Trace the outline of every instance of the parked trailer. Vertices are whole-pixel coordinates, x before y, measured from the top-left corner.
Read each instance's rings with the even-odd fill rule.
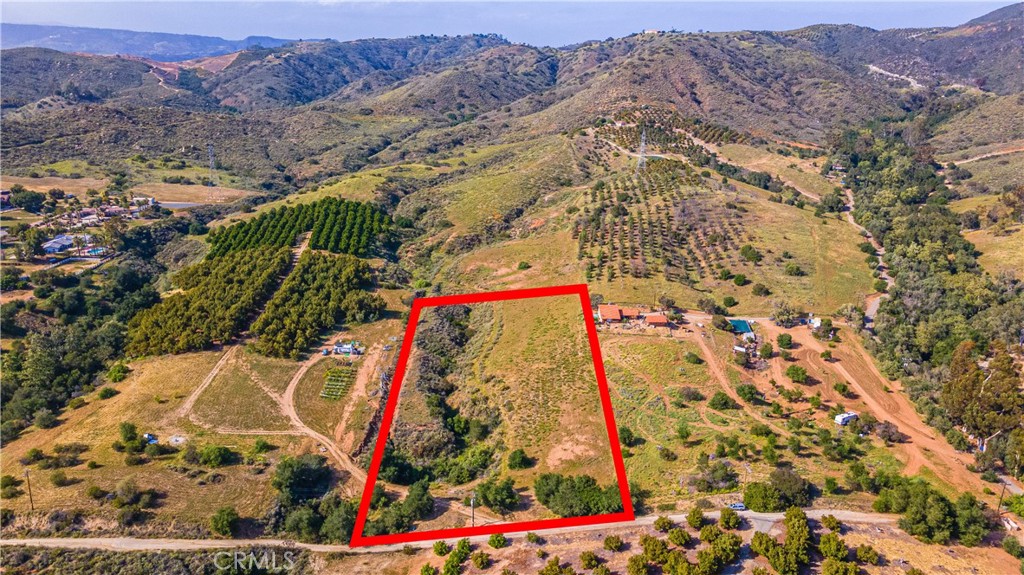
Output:
[[[859,419],[859,415],[854,412],[846,412],[835,416],[834,420],[837,425],[845,426],[854,421]]]

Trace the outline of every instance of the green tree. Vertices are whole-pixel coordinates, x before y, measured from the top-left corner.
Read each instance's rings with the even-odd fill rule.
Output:
[[[704,524],[704,512],[698,507],[693,507],[688,513],[686,519],[689,526],[695,529],[700,529]]]
[[[17,183],[11,189],[11,195],[10,199],[11,205],[22,209],[28,212],[37,213],[41,210],[46,199],[45,195],[22,188],[16,190]]]
[[[519,504],[519,496],[514,487],[513,479],[509,477],[501,480],[493,477],[481,483],[478,487],[476,491],[480,499],[481,504],[503,515],[510,513]]]
[[[855,563],[843,561],[832,557],[827,557],[822,563],[822,575],[858,575],[860,571]]]
[[[649,567],[644,555],[634,555],[629,558],[627,562],[627,575],[649,575]]]
[[[231,536],[240,517],[234,507],[222,507],[210,518],[210,529],[216,534],[224,536]]]
[[[523,449],[516,449],[509,454],[508,461],[508,467],[514,470],[529,468],[533,463],[531,459],[528,457]]]
[[[721,391],[717,391],[708,402],[708,406],[719,411],[731,409],[736,409],[739,407],[737,403],[731,399],[728,395]]]
[[[211,467],[220,467],[229,464],[235,455],[229,448],[224,446],[210,445],[205,445],[199,454],[199,459],[201,464]]]
[[[680,547],[685,546],[691,541],[691,536],[684,528],[676,527],[669,530],[667,538],[673,544]]]
[[[721,510],[719,524],[725,529],[737,529],[740,525],[740,518],[737,512],[730,508],[726,507]]]
[[[856,557],[859,562],[871,565],[878,565],[880,561],[880,557],[877,551],[869,544],[860,544],[856,550]]]
[[[692,430],[690,425],[685,421],[678,421],[676,428],[676,435],[682,442],[686,443],[692,435]]]
[[[289,505],[312,498],[319,497],[327,491],[331,477],[331,470],[326,464],[326,460],[323,456],[311,454],[305,454],[298,457],[283,457],[278,464],[271,482],[272,486],[279,491],[283,502]]]
[[[672,529],[675,525],[673,521],[667,517],[663,516],[658,516],[655,520],[653,525],[656,530],[665,533]]]
[[[619,438],[623,446],[630,447],[634,445],[637,440],[636,436],[631,429],[627,426],[621,425],[618,430]]]
[[[837,534],[830,532],[821,536],[819,543],[819,549],[823,556],[833,558],[840,561],[845,560],[848,554],[848,550],[843,540]]]
[[[774,512],[781,511],[784,507],[781,495],[776,488],[769,484],[760,482],[752,482],[747,484],[744,489],[743,502],[750,509],[756,512]]]
[[[319,533],[322,521],[322,517],[307,506],[301,506],[294,509],[285,517],[284,530],[299,539],[305,541],[313,541]]]
[[[783,333],[778,335],[777,342],[780,348],[787,350],[792,348],[793,341],[792,334]]]
[[[603,545],[603,549],[613,552],[617,552],[622,550],[624,546],[624,543],[620,536],[614,535],[610,535],[604,538]]]
[[[808,380],[808,375],[806,369],[797,365],[789,365],[784,374],[795,383],[806,383]]]

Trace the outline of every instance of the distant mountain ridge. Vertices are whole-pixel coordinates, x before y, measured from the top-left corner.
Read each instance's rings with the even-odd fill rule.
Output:
[[[228,40],[223,38],[197,35],[131,31],[127,30],[61,26],[3,23],[0,27],[0,46],[4,49],[23,47],[47,48],[64,52],[77,52],[95,54],[129,54],[159,61],[175,61],[222,55],[259,46],[267,48],[278,47],[293,41],[263,36],[252,36],[239,40]]]
[[[4,86],[0,110],[5,136],[2,149],[9,167],[51,163],[76,152],[96,159],[206,149],[195,141],[214,143],[227,163],[283,189],[328,177],[378,159],[417,157],[472,142],[483,143],[571,131],[612,117],[624,108],[663,108],[763,138],[819,143],[837,126],[898,113],[926,91],[951,89],[986,97],[1022,94],[1022,5],[1017,4],[956,27],[879,30],[850,25],[818,25],[784,32],[644,33],[560,49],[514,44],[497,35],[424,36],[390,39],[295,41],[276,47],[255,47],[218,56],[161,63],[152,58],[65,53],[42,47],[0,50]]]

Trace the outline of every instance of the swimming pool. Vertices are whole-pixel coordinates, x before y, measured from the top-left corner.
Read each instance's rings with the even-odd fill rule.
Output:
[[[753,331],[748,321],[744,320],[729,320],[729,322],[732,326],[734,332],[739,334],[750,333]]]

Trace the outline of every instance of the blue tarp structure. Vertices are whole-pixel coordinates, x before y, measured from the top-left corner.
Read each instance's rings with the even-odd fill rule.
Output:
[[[748,321],[744,320],[729,320],[729,322],[732,326],[735,333],[739,334],[752,333],[752,329]]]

